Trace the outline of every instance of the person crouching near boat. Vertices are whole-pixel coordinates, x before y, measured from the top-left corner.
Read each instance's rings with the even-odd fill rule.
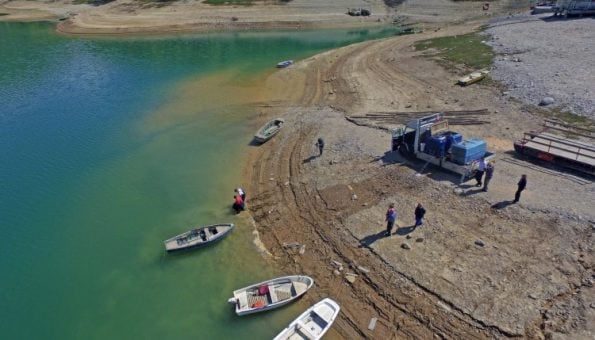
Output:
[[[245,209],[244,202],[241,197],[240,195],[234,195],[234,199],[233,208],[236,213],[237,214],[238,214]]]
[[[244,189],[240,187],[239,187],[235,189],[234,188],[234,192],[236,192],[241,198],[244,203],[246,200],[246,195]]]

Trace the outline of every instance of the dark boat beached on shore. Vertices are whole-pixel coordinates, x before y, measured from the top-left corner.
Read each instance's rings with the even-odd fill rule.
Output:
[[[167,252],[172,252],[189,249],[202,247],[217,242],[223,238],[234,228],[234,224],[228,223],[230,224],[216,224],[193,229],[189,231],[171,238],[165,241],[164,240],[165,247]]]

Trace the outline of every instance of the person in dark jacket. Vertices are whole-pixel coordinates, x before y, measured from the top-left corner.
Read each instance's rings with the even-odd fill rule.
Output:
[[[488,186],[493,176],[494,171],[494,167],[492,163],[488,163],[486,166],[485,173],[483,190],[485,192],[489,191],[488,190]]]
[[[486,163],[484,157],[482,157],[479,161],[478,168],[475,174],[475,178],[477,182],[476,185],[476,187],[481,187],[482,185],[482,178],[484,174],[486,167]]]
[[[426,212],[426,211],[422,205],[421,203],[418,203],[414,213],[415,215],[415,227],[420,226],[423,224],[423,219]]]
[[[319,156],[321,156],[323,152],[324,146],[324,140],[322,138],[318,138],[316,145],[318,147],[319,151]]]
[[[517,185],[518,186],[513,203],[515,203],[519,202],[521,194],[522,191],[526,188],[527,182],[526,176],[527,175],[523,174]]]
[[[396,220],[397,218],[397,213],[395,209],[394,208],[394,204],[391,203],[386,213],[387,230],[385,236],[390,236]]]

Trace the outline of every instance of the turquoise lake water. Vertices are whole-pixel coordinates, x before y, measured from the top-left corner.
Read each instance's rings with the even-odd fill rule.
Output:
[[[256,128],[257,109],[249,103],[251,81],[272,70],[278,60],[303,58],[338,46],[394,34],[396,29],[308,32],[240,33],[133,38],[92,38],[66,37],[55,34],[51,23],[0,23],[0,286],[0,338],[11,339],[262,339],[271,338],[306,307],[297,303],[282,310],[238,318],[226,302],[234,289],[282,274],[267,264],[254,244],[253,227],[245,215],[233,216],[230,210],[234,187],[241,184],[242,156]],[[163,254],[163,240],[198,225],[233,221],[238,226],[228,238],[215,246],[175,256]]]

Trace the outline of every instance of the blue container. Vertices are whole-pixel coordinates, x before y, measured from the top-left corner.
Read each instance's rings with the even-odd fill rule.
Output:
[[[469,139],[457,144],[452,145],[451,150],[451,160],[456,163],[463,165],[468,164],[485,156],[487,147],[486,142],[480,139]]]
[[[431,155],[435,157],[444,157],[446,153],[446,142],[447,138],[444,136],[431,136],[426,139],[426,143],[425,147],[424,152]]]
[[[446,151],[450,150],[450,149],[452,145],[462,143],[463,139],[461,134],[454,132],[448,131],[450,132],[446,132],[442,135],[446,137]]]

